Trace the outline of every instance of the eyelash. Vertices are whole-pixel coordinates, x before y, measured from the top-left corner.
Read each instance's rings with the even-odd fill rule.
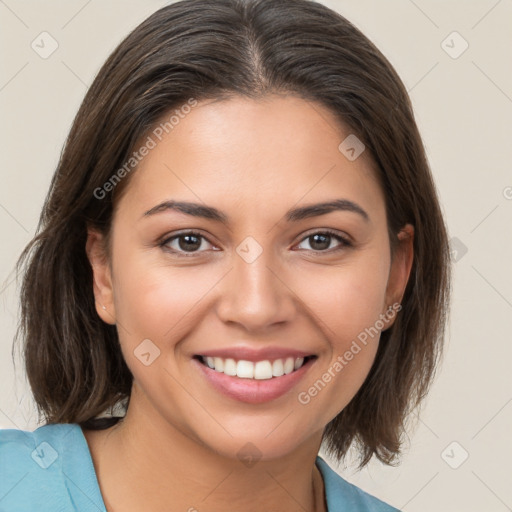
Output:
[[[316,231],[308,234],[300,240],[299,244],[311,237],[318,234],[327,234],[334,238],[342,244],[335,249],[321,250],[311,250],[315,255],[330,254],[335,253],[339,251],[353,246],[352,242],[335,231],[328,229]],[[191,230],[177,234],[167,238],[157,244],[165,251],[171,253],[179,257],[187,257],[185,258],[193,257],[204,251],[199,251],[188,253],[167,248],[167,244],[174,240],[187,235],[192,235],[196,237],[201,238],[211,243],[204,235],[196,231]]]

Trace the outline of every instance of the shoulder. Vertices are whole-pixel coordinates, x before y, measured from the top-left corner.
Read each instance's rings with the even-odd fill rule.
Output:
[[[11,512],[36,509],[41,512],[53,510],[72,510],[75,491],[72,486],[82,486],[81,471],[87,476],[87,458],[88,452],[83,449],[86,443],[79,425],[75,424],[48,424],[40,427],[33,431],[10,429],[0,429],[0,511]]]
[[[345,480],[339,475],[318,455],[316,463],[323,476],[327,503],[329,512],[340,512],[346,510],[353,512],[400,512],[400,511]]]
[[[49,441],[56,441],[58,444],[62,438],[79,427],[75,424],[49,424],[38,427],[35,431],[31,431],[16,429],[0,429],[0,449],[4,454],[14,450],[27,450],[35,447],[34,444],[38,442]]]
[[[58,455],[65,437],[74,431],[77,425],[73,424],[51,424],[39,427],[35,431],[31,431],[12,429],[0,429],[0,459],[2,462],[0,469],[3,477],[3,472],[11,473],[16,469],[31,469],[35,463],[40,467],[46,469],[50,467],[58,457]]]

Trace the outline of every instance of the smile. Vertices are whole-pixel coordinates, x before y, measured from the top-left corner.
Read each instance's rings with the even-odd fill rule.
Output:
[[[192,358],[193,366],[211,389],[223,396],[236,401],[252,404],[259,404],[271,401],[290,393],[304,377],[318,358],[316,355],[305,355],[301,357],[288,357],[265,359],[250,361],[246,359],[237,359],[233,357],[207,356],[197,355]]]
[[[299,357],[295,358],[291,357],[276,359],[272,361],[267,359],[258,361],[236,360],[233,358],[228,358],[204,356],[198,356],[202,363],[212,369],[230,376],[235,376],[239,378],[261,380],[265,380],[280,377],[291,373],[301,368],[310,359],[315,356]]]

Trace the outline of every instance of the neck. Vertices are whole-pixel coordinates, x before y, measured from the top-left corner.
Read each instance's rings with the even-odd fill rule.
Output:
[[[136,394],[134,385],[126,417],[115,426],[103,431],[84,431],[93,459],[100,487],[108,512],[128,512],[132,510],[167,511],[171,504],[173,510],[196,512],[206,510],[210,512],[225,511],[228,503],[230,508],[250,512],[273,509],[278,502],[280,512],[301,510],[315,512],[322,512],[326,510],[322,477],[314,462],[321,443],[321,433],[303,443],[293,452],[272,460],[244,457],[244,461],[221,456],[179,425],[173,425],[156,413],[149,403]]]

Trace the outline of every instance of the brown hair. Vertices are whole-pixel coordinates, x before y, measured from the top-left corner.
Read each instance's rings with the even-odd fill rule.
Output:
[[[15,339],[22,337],[26,370],[39,413],[47,423],[77,423],[86,428],[104,429],[120,419],[96,417],[124,399],[129,401],[133,377],[122,356],[116,327],[102,322],[95,310],[91,268],[85,250],[88,225],[109,234],[115,197],[110,193],[99,199],[96,193],[129,158],[139,140],[166,114],[191,99],[220,99],[238,95],[256,99],[271,93],[296,95],[327,107],[364,143],[376,167],[386,201],[390,246],[396,247],[398,230],[407,223],[414,225],[414,261],[400,311],[392,327],[382,333],[376,358],[367,378],[351,402],[325,427],[324,442],[328,452],[340,461],[353,443],[360,449],[362,468],[373,456],[390,465],[399,453],[408,415],[421,402],[427,392],[441,354],[450,296],[450,260],[447,234],[434,185],[407,91],[393,67],[375,46],[344,17],[321,4],[308,0],[183,0],[159,9],[126,37],[105,62],[83,100],[65,144],[42,211],[37,233],[18,259],[17,270],[25,266],[21,294],[21,319]],[[130,180],[127,175],[114,188],[116,198]]]

